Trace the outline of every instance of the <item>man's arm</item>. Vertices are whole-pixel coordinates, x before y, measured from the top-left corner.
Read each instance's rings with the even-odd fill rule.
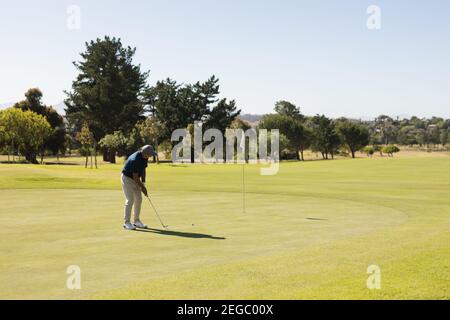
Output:
[[[133,179],[135,182],[139,187],[142,191],[145,196],[148,196],[148,193],[146,188],[144,184],[142,183],[138,173],[133,173]]]

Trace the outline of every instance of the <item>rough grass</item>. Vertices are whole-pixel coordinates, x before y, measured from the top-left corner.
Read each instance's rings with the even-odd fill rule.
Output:
[[[120,188],[120,165],[101,165],[98,171],[75,166],[0,165],[0,225],[2,229],[0,236],[0,298],[59,298],[214,299],[218,298],[247,299],[299,299],[308,298],[331,299],[448,299],[450,278],[450,159],[448,155],[422,154],[414,157],[407,157],[283,163],[279,175],[271,177],[260,176],[257,166],[246,166],[247,211],[242,213],[242,166],[181,166],[163,165],[150,167],[150,188],[153,199],[171,232],[162,232],[147,202],[143,204],[143,220],[155,229],[148,232],[126,232],[121,229],[123,197]],[[82,290],[72,292],[66,288],[66,267],[77,264],[82,269]],[[366,288],[367,267],[374,264],[380,266],[382,274],[382,289],[373,291]]]

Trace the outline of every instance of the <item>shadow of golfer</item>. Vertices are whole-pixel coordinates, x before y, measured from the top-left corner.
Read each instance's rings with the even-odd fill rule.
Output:
[[[224,237],[216,237],[211,235],[196,233],[191,233],[174,231],[155,229],[148,228],[150,229],[136,229],[136,231],[141,232],[153,233],[155,234],[171,236],[190,238],[201,239],[224,240],[226,240],[226,238]]]

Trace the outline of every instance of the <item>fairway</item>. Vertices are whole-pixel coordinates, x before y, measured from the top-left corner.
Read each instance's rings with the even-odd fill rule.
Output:
[[[401,157],[327,161],[290,162],[282,163],[279,174],[274,176],[260,176],[258,166],[246,165],[246,209],[243,213],[242,165],[151,165],[148,172],[150,196],[170,230],[163,231],[148,202],[144,198],[142,218],[152,229],[145,231],[126,232],[122,228],[123,195],[120,183],[121,165],[102,165],[96,170],[77,165],[0,165],[1,234],[0,239],[0,298],[85,299],[97,298],[118,299],[411,299],[450,299],[450,158],[448,154],[422,154]],[[67,290],[66,285],[66,268],[74,264],[81,268],[82,290]],[[369,290],[366,285],[367,268],[372,265],[380,266],[382,276],[381,290]]]

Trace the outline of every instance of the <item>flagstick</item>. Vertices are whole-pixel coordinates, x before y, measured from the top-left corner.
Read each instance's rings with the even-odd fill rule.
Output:
[[[243,181],[242,179],[243,184],[242,188],[243,192],[243,213],[246,213],[246,206],[245,189],[245,161],[242,166],[242,173]]]
[[[242,183],[243,201],[243,213],[247,212],[246,211],[245,194],[245,166],[247,157],[246,156],[246,138],[245,134],[241,136],[240,147],[242,151],[243,149],[244,156],[244,160],[242,166]]]

